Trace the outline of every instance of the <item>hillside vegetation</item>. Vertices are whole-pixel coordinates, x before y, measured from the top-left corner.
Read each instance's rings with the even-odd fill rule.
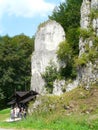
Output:
[[[8,123],[4,121],[8,116],[9,118],[9,110],[6,111],[8,112],[2,111],[0,113],[0,127],[14,128],[21,129],[21,128],[33,130],[33,129],[40,130],[40,129],[45,130],[51,129],[52,130],[93,130],[98,130],[98,86],[96,87],[94,87],[89,90],[88,91],[83,88],[77,88],[70,92],[66,93],[61,96],[52,96],[54,95],[41,96],[40,99],[42,101],[41,105],[38,106],[32,115],[27,116],[27,119],[25,119],[19,122]],[[36,99],[39,100],[39,99],[40,98]],[[30,107],[32,106],[31,104]]]

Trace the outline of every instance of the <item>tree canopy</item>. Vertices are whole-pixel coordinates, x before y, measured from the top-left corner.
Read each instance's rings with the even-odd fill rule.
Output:
[[[61,24],[65,31],[65,32],[69,30],[69,28],[75,28],[79,26],[80,24],[80,10],[81,4],[83,0],[65,0],[65,2],[61,3],[58,7],[54,7],[56,8],[54,9],[51,16],[49,16],[49,18],[56,21]]]
[[[74,76],[75,78],[76,73],[76,69],[74,65],[74,59],[77,55],[78,57],[79,49],[79,34],[80,36],[78,29],[80,25],[80,10],[81,4],[83,0],[66,0],[66,1],[62,3],[57,7],[55,7],[54,11],[53,9],[52,15],[48,17],[52,20],[54,20],[61,24],[64,29],[66,34],[67,44],[65,44],[65,41],[60,45],[58,50],[57,52],[59,60],[64,61],[66,62],[67,60],[67,65],[64,70],[64,67],[63,69],[63,74],[66,78],[70,76],[73,78]],[[70,55],[71,59],[67,57],[67,54]],[[69,47],[70,49],[72,51],[69,51]],[[67,71],[70,69],[72,71]],[[74,71],[74,75],[73,73]]]
[[[28,38],[30,37],[23,35],[25,34],[21,34],[13,37],[9,37],[8,35],[1,37],[0,38],[0,101],[1,99],[4,104],[4,102],[6,103],[8,98],[14,93],[15,89],[18,90],[29,90],[30,86],[31,68],[31,55],[34,49],[34,37],[32,38]]]

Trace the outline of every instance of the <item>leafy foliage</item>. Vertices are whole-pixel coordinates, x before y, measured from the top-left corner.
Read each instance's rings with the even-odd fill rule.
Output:
[[[83,66],[87,64],[88,60],[88,55],[86,54],[82,54],[81,57],[76,58],[78,59],[75,59],[76,66]]]
[[[90,60],[93,64],[98,58],[98,51],[96,46],[94,46],[90,47],[90,48],[86,46],[86,50],[87,49],[85,53],[84,53],[79,57],[75,59],[75,62],[76,66],[83,66],[86,65]]]
[[[74,55],[78,55],[79,51],[79,39],[80,33],[78,29],[78,27],[76,28],[69,28],[68,32],[67,33],[67,40],[72,50],[72,54]]]
[[[54,10],[51,16],[49,16],[49,18],[56,21],[61,24],[64,29],[66,34],[67,44],[64,43],[60,44],[59,48],[57,53],[58,55],[59,60],[61,60],[66,63],[67,60],[67,64],[65,68],[61,68],[61,72],[63,76],[67,77],[71,77],[72,78],[76,76],[76,69],[74,63],[74,57],[78,56],[79,50],[79,41],[80,31],[79,33],[78,29],[80,25],[80,9],[82,1],[83,0],[66,0],[66,1],[62,3],[57,7]]]
[[[96,9],[92,9],[90,15],[89,13],[89,17],[91,18],[91,20],[98,18],[98,10]]]
[[[59,77],[59,73],[58,73],[56,64],[52,61],[51,60],[48,66],[47,66],[45,71],[42,75],[42,76],[45,80],[46,84],[46,87],[50,94],[51,92],[52,94],[53,88],[53,83],[55,80],[56,79]]]
[[[59,46],[58,50],[57,51],[58,59],[62,61],[65,61],[66,63],[71,59],[72,49],[68,43],[66,42],[68,41],[64,41],[60,43]]]
[[[88,39],[88,43],[85,43],[85,49],[84,47],[85,51],[85,54],[83,54],[79,57],[75,59],[76,66],[80,66],[81,64],[81,66],[86,65],[90,60],[92,63],[95,62],[98,58],[98,36],[95,35],[97,34],[95,34],[93,29],[91,28],[93,27],[86,29],[79,29],[80,32],[80,36],[85,40],[86,39]],[[89,45],[90,43],[91,40],[93,44],[91,45]]]
[[[64,63],[62,64],[66,64],[64,66],[60,68],[60,73],[61,77],[65,77],[64,76],[67,78],[72,77],[70,78],[75,78],[76,76],[76,69],[74,65],[74,61],[72,55],[73,57],[73,53],[72,48],[68,43],[67,41],[64,41],[59,44],[59,49],[58,47],[57,53],[58,59],[62,62]]]
[[[79,1],[75,0],[66,0],[66,1],[62,3],[57,7],[55,8],[51,16],[49,16],[50,19],[55,20],[61,24],[65,31],[66,33],[69,29],[69,27],[71,28],[75,28],[79,26],[80,25],[79,21],[80,23],[80,9],[82,1],[83,0],[77,0]]]
[[[15,90],[28,90],[30,87],[30,77],[31,71],[30,73],[31,67],[31,62],[30,64],[31,59],[30,57],[32,52],[34,49],[34,38],[29,38],[29,37],[22,34],[15,36],[11,38],[12,37],[6,36],[0,37],[0,88],[2,91],[2,93],[4,96],[5,97],[3,101],[4,101],[6,105],[8,98],[12,95]]]
[[[93,31],[91,28],[87,29],[83,29],[81,28],[79,29],[80,35],[84,40],[87,38],[94,36]]]

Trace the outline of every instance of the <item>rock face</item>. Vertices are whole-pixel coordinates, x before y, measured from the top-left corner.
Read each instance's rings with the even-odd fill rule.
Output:
[[[71,84],[70,82],[66,87],[66,92],[71,91],[71,90],[76,88],[77,87],[79,83],[78,79],[74,80]]]
[[[55,95],[59,95],[63,94],[63,87],[65,84],[65,80],[55,80],[53,86],[54,90],[53,88],[53,94]]]
[[[31,89],[38,92],[42,94],[42,93],[46,93],[45,86],[44,88],[45,83],[41,75],[42,74],[45,72],[46,65],[47,67],[51,59],[55,64],[56,64],[59,69],[59,65],[57,61],[56,51],[58,47],[59,43],[65,40],[65,33],[62,27],[61,26],[61,25],[54,21],[48,21],[46,22],[39,27],[37,33],[36,32],[35,43],[35,50],[33,54],[32,55],[31,64],[32,62],[31,67],[31,71],[32,75],[31,80]]]
[[[91,18],[90,15],[92,10],[96,11],[95,10],[97,9],[98,11],[98,0],[83,0],[83,2],[81,8],[81,28],[83,29],[87,29],[88,31],[91,27],[92,28],[93,32],[95,38],[97,38],[98,34],[98,18],[96,17]],[[97,83],[98,83],[98,56],[97,59],[93,62],[92,62],[89,60],[85,66],[81,66],[79,69],[79,74],[78,79],[79,77],[79,83],[86,87],[87,88],[89,88],[92,84]],[[94,39],[91,37],[85,38],[85,39],[82,37],[81,36],[79,43],[79,49],[80,49],[79,53],[79,57],[82,57],[83,54],[87,54],[88,53],[86,49],[87,45],[89,49],[95,48],[94,47]],[[98,48],[95,47],[96,53],[98,53]]]

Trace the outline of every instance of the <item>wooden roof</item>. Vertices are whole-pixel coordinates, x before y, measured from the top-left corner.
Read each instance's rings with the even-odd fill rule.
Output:
[[[38,93],[36,91],[30,90],[32,91],[16,91],[12,97],[12,99],[9,103],[8,101],[8,105],[11,105],[16,103],[20,104],[18,103],[26,103],[35,98]]]
[[[16,100],[14,98],[12,101],[8,102],[8,105],[11,105],[16,103]]]
[[[28,102],[36,97],[34,96],[30,96],[25,99],[21,101],[20,102],[20,103],[24,103]]]
[[[16,93],[15,97],[17,95],[20,97],[22,97],[28,94],[30,92],[28,91],[16,91],[15,95]]]

